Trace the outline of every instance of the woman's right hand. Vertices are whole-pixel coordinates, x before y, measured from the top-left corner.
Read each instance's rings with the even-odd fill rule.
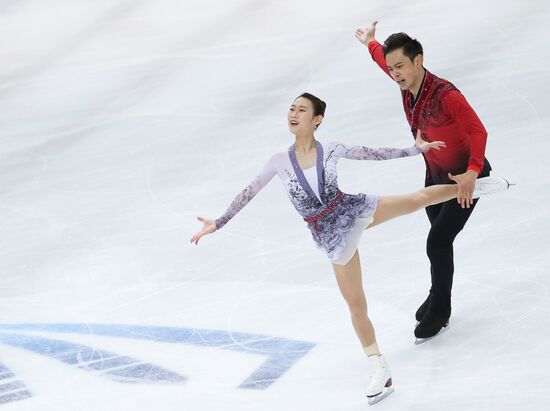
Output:
[[[190,241],[191,243],[195,243],[197,246],[200,239],[200,238],[207,234],[209,234],[215,232],[217,228],[214,220],[207,219],[199,216],[198,218],[197,216],[198,221],[202,222],[203,226],[201,230],[194,234]]]
[[[425,152],[431,149],[434,149],[439,151],[442,148],[446,148],[446,146],[445,142],[441,141],[437,141],[429,142],[422,139],[422,133],[420,129],[418,129],[416,134],[416,138],[415,143],[423,152]]]

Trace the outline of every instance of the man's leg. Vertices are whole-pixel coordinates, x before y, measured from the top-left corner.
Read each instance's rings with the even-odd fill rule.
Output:
[[[432,267],[430,267],[431,277],[431,286],[428,297],[426,299],[420,306],[417,310],[415,314],[415,319],[416,317],[417,322],[420,322],[424,316],[427,310],[429,304],[431,300],[433,292],[433,276],[434,276]],[[438,204],[426,207],[425,210],[431,225],[435,221],[441,210],[444,203]]]
[[[456,236],[462,229],[472,212],[478,200],[474,200],[473,206],[468,209],[462,209],[456,200],[447,201],[449,202],[433,205],[425,208],[428,217],[432,228],[428,237],[427,248],[427,252],[430,259],[431,287],[429,295],[425,302],[419,307],[416,313],[416,319],[420,322],[428,311],[434,296],[435,290],[437,290],[436,311],[437,313],[437,305],[444,306],[446,305],[450,315],[451,302],[450,303],[454,269],[453,243]],[[447,239],[442,239],[438,246],[435,230],[442,231],[441,225],[444,225],[448,219],[456,220],[453,214],[458,215],[458,224],[455,220],[455,226],[448,229],[446,234]],[[479,177],[486,177],[490,175],[491,169],[489,162],[485,158],[483,168]],[[437,176],[438,183],[450,183],[446,176]],[[426,187],[436,183],[427,174],[425,182]],[[446,247],[442,247],[446,240],[449,245]],[[450,218],[445,216],[450,214]],[[450,207],[451,204],[456,207]]]
[[[433,304],[441,308],[446,308],[450,309],[451,304],[451,293],[454,270],[454,261],[453,244],[455,239],[458,234],[464,227],[479,200],[475,199],[473,205],[469,208],[462,208],[454,199],[443,204],[439,213],[433,222],[427,240],[427,253],[431,263]]]
[[[470,208],[462,208],[455,199],[442,204],[439,210],[428,207],[426,210],[432,225],[427,239],[427,252],[431,265],[432,286],[430,292],[429,302],[424,315],[417,327],[414,334],[419,338],[425,338],[435,335],[446,324],[451,313],[451,294],[454,271],[453,241],[464,227],[476,205],[478,200],[476,199]]]

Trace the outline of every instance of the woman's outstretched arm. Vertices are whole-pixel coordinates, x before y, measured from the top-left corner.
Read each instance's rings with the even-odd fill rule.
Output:
[[[273,161],[274,157],[272,157],[267,163],[260,174],[245,188],[235,197],[226,211],[222,216],[215,220],[208,219],[203,217],[197,217],[198,221],[203,222],[203,227],[196,233],[192,237],[190,242],[197,244],[202,236],[212,233],[221,228],[232,218],[264,187],[269,183],[276,173],[276,169]]]
[[[422,139],[420,130],[418,129],[414,146],[402,149],[403,148],[373,148],[362,146],[350,146],[340,143],[332,143],[334,154],[340,157],[358,160],[386,160],[411,156],[433,149],[439,150],[443,147],[446,147],[443,141],[428,142]]]

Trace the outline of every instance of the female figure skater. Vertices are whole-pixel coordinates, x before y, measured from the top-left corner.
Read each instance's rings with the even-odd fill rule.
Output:
[[[289,129],[295,136],[295,143],[285,152],[278,153],[271,157],[261,172],[244,190],[239,193],[222,216],[215,220],[198,217],[203,226],[191,239],[196,245],[203,236],[219,230],[247,204],[276,174],[280,177],[293,205],[307,223],[316,244],[326,252],[332,264],[340,291],[348,305],[354,329],[369,360],[371,373],[367,393],[370,404],[374,404],[393,392],[391,374],[388,364],[378,347],[373,326],[368,316],[367,303],[363,289],[359,256],[357,247],[363,231],[396,217],[416,211],[430,205],[444,202],[456,197],[458,192],[455,184],[431,186],[410,194],[391,196],[378,196],[370,194],[346,194],[340,191],[337,184],[337,163],[340,158],[360,160],[385,160],[416,155],[431,149],[439,150],[446,145],[441,141],[428,142],[423,140],[419,130],[414,146],[405,149],[389,148],[376,149],[359,146],[350,146],[337,142],[323,144],[314,139],[314,131],[322,122],[326,107],[323,101],[307,92],[294,99],[287,116]],[[507,181],[495,177],[477,179],[475,196],[486,194],[508,188]]]

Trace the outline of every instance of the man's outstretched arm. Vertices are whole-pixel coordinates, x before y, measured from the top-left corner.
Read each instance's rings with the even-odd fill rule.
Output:
[[[383,53],[382,46],[375,38],[376,26],[378,22],[374,21],[369,28],[358,28],[355,33],[356,38],[363,44],[367,46],[372,58],[387,75],[391,77],[390,73],[387,66],[385,58]]]

